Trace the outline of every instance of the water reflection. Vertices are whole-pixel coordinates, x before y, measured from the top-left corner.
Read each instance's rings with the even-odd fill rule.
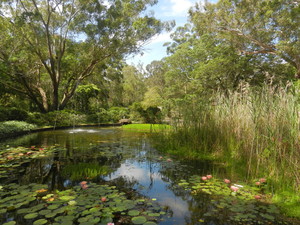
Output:
[[[61,146],[64,150],[57,151],[52,156],[39,159],[35,159],[30,162],[23,165],[23,170],[16,175],[6,180],[5,182],[16,182],[21,184],[36,183],[47,183],[51,189],[65,189],[76,185],[83,180],[89,180],[98,183],[109,182],[116,185],[121,188],[129,188],[134,190],[143,195],[148,197],[169,208],[173,213],[172,218],[167,218],[159,224],[167,225],[184,224],[198,224],[204,213],[210,210],[209,198],[202,196],[202,200],[191,196],[190,193],[177,185],[181,179],[186,179],[194,174],[203,175],[213,172],[215,168],[213,164],[206,161],[184,162],[176,160],[168,160],[168,157],[160,155],[155,149],[151,147],[146,134],[127,132],[123,132],[120,128],[80,129],[62,130],[42,132],[3,143],[2,144],[32,146],[51,146],[57,144]],[[204,224],[225,224],[217,218]],[[222,173],[225,171],[218,167],[218,173]]]

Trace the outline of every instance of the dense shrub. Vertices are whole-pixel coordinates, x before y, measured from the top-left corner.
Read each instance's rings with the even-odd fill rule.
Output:
[[[70,111],[62,110],[60,111],[55,111],[44,114],[45,125],[52,126],[71,126],[86,123],[86,116],[77,112],[73,111]]]
[[[88,115],[87,120],[88,122],[93,123],[117,123],[120,119],[125,118],[129,118],[129,111],[127,108],[121,107],[112,107],[107,110],[103,108],[101,108],[97,109],[97,112],[92,114]]]
[[[146,109],[144,109],[140,103],[134,103],[130,108],[130,117],[132,120],[139,121],[145,123],[151,123],[153,124],[157,123],[161,123],[162,119],[162,115],[161,110],[157,107],[149,107]]]
[[[27,117],[28,119],[28,114],[25,110],[13,107],[11,108],[4,107],[0,107],[0,121],[18,120],[19,121],[26,121]]]
[[[35,128],[36,126],[23,121],[8,121],[4,122],[0,122],[0,138],[2,138],[10,136],[17,133],[29,131]]]
[[[103,108],[99,108],[96,113],[91,114],[87,116],[87,122],[92,123],[108,123],[110,120],[110,116],[109,118],[108,112],[107,110]]]
[[[111,122],[115,122],[115,123],[119,121],[120,119],[124,118],[128,118],[129,116],[129,110],[127,108],[121,107],[112,107],[108,110],[108,114]]]

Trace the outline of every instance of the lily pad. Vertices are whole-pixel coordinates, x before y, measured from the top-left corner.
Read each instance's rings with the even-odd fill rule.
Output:
[[[16,221],[9,221],[9,222],[2,224],[5,225],[15,225],[16,223]]]
[[[132,220],[133,224],[144,224],[146,221],[147,223],[147,221],[146,217],[142,216],[137,216],[139,217],[133,217]]]
[[[38,215],[38,213],[32,213],[25,215],[24,218],[27,219],[33,219],[37,217]]]
[[[38,219],[40,220],[36,220],[33,224],[34,225],[42,225],[47,223],[48,221],[45,219]]]
[[[136,216],[140,214],[141,213],[137,210],[130,210],[128,213],[129,216]]]

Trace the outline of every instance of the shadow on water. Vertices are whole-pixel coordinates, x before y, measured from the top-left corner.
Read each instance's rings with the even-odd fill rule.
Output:
[[[1,184],[16,183],[21,185],[33,183],[47,184],[50,189],[65,190],[77,185],[84,179],[99,184],[106,184],[115,185],[120,189],[126,189],[128,193],[137,193],[147,197],[166,207],[172,212],[170,216],[165,216],[159,224],[167,225],[176,224],[207,224],[211,225],[232,224],[294,224],[290,222],[284,222],[280,220],[280,214],[276,213],[277,209],[249,198],[235,200],[234,196],[228,197],[221,197],[214,192],[210,194],[208,191],[214,190],[210,184],[197,180],[198,184],[202,182],[205,186],[201,186],[206,192],[199,192],[200,186],[193,189],[193,181],[187,181],[192,177],[210,174],[217,174],[221,177],[225,176],[227,170],[208,161],[182,161],[170,158],[157,152],[151,145],[146,134],[123,131],[119,128],[109,128],[93,129],[77,129],[50,131],[41,132],[6,141],[3,145],[22,145],[28,147],[34,146],[38,148],[54,145],[58,145],[66,150],[54,151],[49,157],[37,158],[23,164],[21,169],[15,175],[0,180]],[[226,189],[222,184],[215,182],[214,187]]]

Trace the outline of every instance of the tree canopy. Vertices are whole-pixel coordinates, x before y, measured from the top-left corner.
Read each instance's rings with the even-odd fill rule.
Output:
[[[100,68],[107,64],[123,59],[125,55],[138,52],[146,41],[153,36],[168,27],[168,23],[163,23],[153,17],[142,12],[149,6],[155,4],[156,0],[84,0],[6,0],[0,2],[0,65],[1,81],[7,86],[30,98],[42,112],[63,109],[75,93],[77,86],[84,80],[95,73],[95,67]]]

